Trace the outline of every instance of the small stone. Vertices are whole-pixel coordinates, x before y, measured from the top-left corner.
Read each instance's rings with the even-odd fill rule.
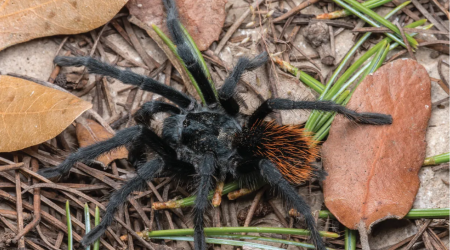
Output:
[[[438,51],[434,50],[430,53],[430,58],[435,59],[439,57],[440,55],[440,53]]]

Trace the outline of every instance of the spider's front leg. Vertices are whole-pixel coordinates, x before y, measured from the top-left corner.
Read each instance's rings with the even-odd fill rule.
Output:
[[[125,202],[127,198],[132,192],[137,190],[142,189],[146,186],[146,182],[152,179],[156,174],[162,170],[165,164],[163,160],[159,158],[153,160],[142,165],[137,171],[136,176],[125,184],[118,190],[113,193],[106,208],[106,210],[102,217],[101,223],[94,228],[94,229],[84,236],[81,242],[82,246],[89,246],[96,240],[103,235],[107,228],[113,221],[115,213],[119,206]]]
[[[147,125],[148,127],[150,121],[156,113],[162,113],[160,112],[168,113],[172,115],[177,114],[179,114],[183,111],[177,107],[167,103],[159,101],[151,101],[143,104],[139,110],[135,113],[134,117],[135,121],[139,124]]]
[[[198,189],[197,197],[195,201],[194,212],[194,226],[195,230],[194,235],[195,250],[206,250],[206,243],[203,229],[204,225],[203,217],[206,209],[209,204],[208,197],[209,192],[212,188],[212,180],[216,165],[216,160],[214,154],[211,152],[207,152],[204,156],[203,160],[200,164],[198,174],[200,177]]]
[[[140,126],[134,126],[120,131],[113,137],[105,141],[100,142],[80,149],[74,153],[67,157],[65,161],[56,167],[52,168],[40,169],[37,173],[47,178],[56,178],[68,173],[72,167],[76,162],[90,160],[94,159],[103,154],[131,142],[140,136],[143,128]]]
[[[54,63],[60,66],[84,66],[89,69],[89,72],[106,76],[109,76],[119,80],[126,84],[138,86],[140,89],[158,94],[166,98],[182,108],[188,110],[194,109],[197,102],[185,94],[155,80],[149,77],[137,74],[129,70],[121,70],[109,64],[101,62],[90,57],[76,57],[58,56],[54,59]]]
[[[311,233],[311,237],[315,245],[318,250],[324,250],[326,249],[323,241],[316,227],[315,220],[308,205],[303,198],[302,198],[282,175],[275,165],[270,161],[266,159],[262,159],[259,163],[259,167],[261,174],[270,185],[278,189],[282,196],[288,204],[292,206],[299,212],[304,216],[307,226]]]
[[[234,115],[239,112],[239,106],[233,96],[234,95],[236,86],[244,72],[247,71],[253,70],[261,66],[268,61],[268,55],[265,51],[251,60],[247,58],[243,57],[240,58],[235,66],[232,71],[226,79],[222,87],[219,91],[219,99],[221,104],[224,108],[229,114]]]

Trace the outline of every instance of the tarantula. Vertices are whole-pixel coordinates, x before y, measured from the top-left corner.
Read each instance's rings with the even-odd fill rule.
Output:
[[[326,249],[316,227],[315,221],[308,206],[291,185],[300,183],[313,177],[324,178],[326,173],[310,165],[317,156],[318,148],[310,148],[312,138],[299,126],[287,126],[264,121],[265,117],[276,110],[306,109],[336,112],[357,123],[381,125],[392,123],[392,116],[375,113],[358,113],[329,101],[296,101],[275,98],[264,101],[248,119],[239,114],[239,106],[234,96],[235,88],[242,74],[265,64],[269,56],[264,52],[252,59],[240,58],[221,88],[216,92],[199,62],[199,56],[179,20],[174,0],[163,0],[167,13],[167,24],[178,54],[197,83],[205,101],[204,105],[187,95],[148,77],[121,70],[88,57],[56,57],[54,62],[61,66],[85,66],[93,73],[113,77],[127,84],[135,85],[146,91],[157,93],[174,104],[157,101],[151,101],[144,104],[135,115],[137,125],[118,131],[114,138],[80,149],[66,158],[58,167],[39,170],[39,174],[50,179],[65,175],[76,162],[90,160],[126,144],[129,149],[129,160],[137,169],[137,175],[112,195],[101,223],[86,235],[81,242],[86,247],[101,236],[112,222],[117,208],[126,201],[128,195],[134,191],[145,187],[147,181],[158,175],[171,175],[186,179],[192,175],[198,185],[197,196],[194,207],[195,241],[195,250],[207,249],[203,230],[203,215],[209,204],[207,196],[216,184],[225,180],[228,176],[242,179],[253,178],[256,174],[263,177],[265,181],[278,190],[287,202],[304,216],[307,226],[311,232],[311,238],[318,249]],[[147,125],[153,115],[162,111],[171,115],[163,121],[162,135],[159,136]],[[146,162],[146,153],[150,151],[155,152],[156,156],[153,160]]]

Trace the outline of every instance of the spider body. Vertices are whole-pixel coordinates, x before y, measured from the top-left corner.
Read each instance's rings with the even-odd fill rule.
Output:
[[[102,235],[113,221],[115,212],[133,191],[144,188],[149,180],[159,175],[168,176],[176,176],[182,179],[192,178],[197,188],[197,198],[194,206],[195,250],[207,249],[203,229],[203,215],[209,205],[208,196],[217,183],[229,178],[243,179],[242,184],[251,182],[244,179],[257,175],[262,176],[266,182],[279,191],[286,202],[304,216],[313,241],[318,249],[324,250],[325,246],[315,226],[315,221],[307,204],[290,184],[303,182],[314,176],[323,178],[326,174],[310,165],[317,155],[317,148],[311,147],[312,142],[309,135],[298,126],[286,126],[264,121],[267,115],[276,110],[307,109],[311,110],[334,111],[358,123],[380,125],[392,123],[392,118],[388,115],[373,113],[358,113],[329,101],[293,101],[285,99],[269,99],[262,103],[248,118],[240,115],[238,102],[233,97],[235,88],[243,72],[254,69],[266,63],[269,56],[264,52],[252,59],[240,58],[221,88],[216,94],[201,65],[200,60],[179,21],[174,0],[164,0],[167,13],[167,23],[178,52],[186,67],[195,79],[204,98],[204,105],[200,104],[193,98],[153,79],[125,70],[121,70],[88,57],[57,57],[54,62],[61,66],[86,66],[90,72],[115,78],[127,84],[135,85],[144,90],[158,94],[168,99],[171,103],[152,101],[145,103],[135,114],[136,126],[121,130],[111,139],[80,149],[66,158],[58,167],[39,170],[39,174],[50,179],[68,174],[71,167],[78,161],[87,161],[124,145],[128,146],[130,162],[137,168],[136,176],[112,194],[100,224],[83,237],[81,244],[88,246]],[[162,136],[157,135],[148,125],[154,114],[162,112],[171,115],[163,121]],[[154,158],[148,161],[145,154],[150,151],[155,153]]]
[[[165,119],[162,134],[163,140],[167,141],[171,147],[180,149],[177,152],[177,158],[185,162],[189,162],[196,166],[200,163],[203,155],[208,152],[214,152],[216,159],[218,168],[223,168],[223,172],[228,172],[231,163],[235,161],[238,156],[236,151],[233,147],[233,137],[243,129],[237,120],[223,112],[205,111],[200,111],[179,115],[175,115]]]

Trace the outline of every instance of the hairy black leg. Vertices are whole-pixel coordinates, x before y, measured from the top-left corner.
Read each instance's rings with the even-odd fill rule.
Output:
[[[208,195],[212,187],[212,178],[214,173],[215,167],[215,158],[213,152],[207,152],[204,156],[203,162],[200,164],[198,172],[200,179],[199,181],[197,197],[195,201],[194,212],[194,227],[195,231],[194,234],[195,250],[203,250],[207,249],[206,244],[205,238],[203,230],[204,226],[203,217],[205,211],[209,203],[208,199]]]
[[[143,104],[139,110],[135,113],[134,118],[135,120],[138,124],[149,125],[149,121],[152,119],[154,114],[158,113],[163,112],[171,114],[180,114],[181,110],[178,108],[170,104],[164,102],[156,101],[150,101],[152,102],[147,102]]]
[[[175,2],[174,0],[163,0],[167,13],[167,23],[168,29],[174,42],[177,47],[177,52],[183,61],[189,71],[192,75],[196,81],[204,97],[206,104],[209,105],[217,103],[217,99],[213,89],[210,82],[200,64],[200,59],[197,55],[195,49],[184,32],[178,17],[178,13]]]
[[[249,126],[250,126],[259,120],[263,120],[266,116],[275,110],[281,110],[304,109],[326,111],[333,111],[343,115],[348,119],[362,124],[366,124],[383,125],[392,123],[392,117],[389,115],[377,113],[363,112],[359,113],[352,110],[348,109],[341,105],[335,103],[331,101],[295,101],[284,99],[268,99],[258,107],[254,113],[251,116],[249,120]]]
[[[83,246],[87,246],[93,243],[97,239],[103,235],[107,228],[113,221],[115,213],[119,206],[125,202],[130,194],[134,191],[144,188],[146,185],[146,181],[151,179],[163,168],[164,164],[163,160],[159,159],[156,159],[144,164],[138,169],[135,177],[126,183],[118,190],[113,193],[106,208],[106,210],[102,217],[101,223],[94,228],[94,229],[84,236],[81,242]]]
[[[263,52],[251,60],[247,58],[243,57],[240,58],[235,66],[232,71],[226,79],[223,85],[218,94],[219,98],[221,104],[227,112],[232,115],[239,113],[239,105],[233,97],[235,88],[243,73],[247,71],[255,69],[263,65],[268,60],[268,56],[267,52]]]
[[[176,152],[161,139],[155,132],[150,129],[146,127],[142,127],[141,136],[137,137],[132,143],[128,143],[127,146],[129,152],[128,159],[135,168],[145,162],[146,162],[146,154],[150,149],[156,152],[160,156],[167,162],[169,162],[176,159]]]
[[[134,73],[129,70],[121,70],[112,66],[89,57],[72,57],[58,56],[54,59],[54,63],[61,66],[86,66],[92,74],[93,73],[112,77],[121,81],[124,83],[138,86],[143,90],[152,92],[160,95],[175,103],[184,109],[191,110],[196,106],[196,102],[188,96],[174,89],[151,78]]]
[[[261,174],[266,180],[270,185],[276,187],[283,197],[287,203],[295,208],[299,212],[304,216],[307,226],[311,233],[311,237],[317,249],[322,250],[326,249],[323,241],[316,227],[315,219],[312,215],[309,207],[304,200],[295,190],[283,177],[277,168],[270,161],[266,159],[262,159],[259,163],[259,167]]]
[[[134,126],[120,131],[113,137],[107,140],[79,149],[74,153],[67,157],[65,161],[56,167],[52,168],[48,168],[39,170],[38,173],[43,176],[47,178],[52,178],[59,177],[64,174],[68,173],[71,168],[76,162],[81,161],[93,159],[104,153],[108,152],[116,148],[124,145],[132,141],[137,137],[141,136],[142,132],[142,127],[138,126]]]
[[[144,127],[142,130],[142,136],[141,138],[149,148],[156,152],[157,154],[163,158],[166,163],[173,161],[171,160],[176,160],[176,154],[175,150],[170,147],[166,142],[153,131],[149,129]]]

